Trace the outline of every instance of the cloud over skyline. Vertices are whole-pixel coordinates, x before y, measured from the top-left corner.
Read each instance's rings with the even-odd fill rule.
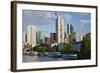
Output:
[[[90,25],[91,14],[90,13],[86,13],[74,12],[67,12],[55,11],[57,12],[53,11],[46,11],[32,10],[23,10],[22,13],[23,11],[22,15],[23,14],[22,18],[23,20],[22,25],[23,23],[23,31],[27,31],[26,30],[27,25],[35,25],[36,26],[38,30],[45,31],[47,31],[50,25],[50,30],[51,32],[55,32],[56,30],[56,22],[57,16],[60,16],[64,21],[64,29],[66,30],[67,29],[67,25],[65,25],[69,23],[73,25],[74,29],[74,31],[80,33],[82,35],[87,32],[90,32],[90,27],[89,23]],[[86,25],[83,27],[84,24],[89,24],[87,25]]]
[[[80,20],[81,26],[84,26],[84,24],[90,24],[90,20]]]

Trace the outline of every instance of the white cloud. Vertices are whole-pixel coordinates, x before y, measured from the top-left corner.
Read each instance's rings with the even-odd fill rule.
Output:
[[[46,12],[45,14],[45,18],[51,18],[52,17],[52,13],[50,12]]]
[[[90,22],[90,20],[80,20],[81,26],[83,26],[85,24],[89,24]]]
[[[70,22],[71,22],[72,16],[69,14],[65,14],[67,15],[61,15],[61,16],[65,21]]]
[[[44,18],[49,19],[56,19],[56,17],[54,13],[55,12],[46,12]]]
[[[67,20],[67,22],[70,22],[72,18],[72,16],[68,14],[64,16],[67,18],[64,20]]]
[[[90,13],[79,13],[79,15],[90,15]]]

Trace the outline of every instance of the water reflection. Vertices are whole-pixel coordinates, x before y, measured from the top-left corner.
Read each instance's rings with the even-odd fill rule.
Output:
[[[23,62],[35,62],[48,61],[61,61],[65,59],[62,58],[55,58],[44,56],[33,56],[23,55]]]
[[[36,55],[34,56],[30,55],[32,56],[23,54],[23,62],[27,62],[25,63],[30,62],[37,62],[50,61],[58,61],[71,60],[77,60],[78,59],[76,54],[62,54],[62,56],[60,57],[57,56],[57,57],[53,55],[48,56],[50,55],[45,56],[45,55],[40,56]]]

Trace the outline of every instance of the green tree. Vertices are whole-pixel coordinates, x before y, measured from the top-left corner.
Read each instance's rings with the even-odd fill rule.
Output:
[[[56,45],[55,45],[51,48],[52,50],[52,52],[59,52],[58,46]]]
[[[64,53],[71,52],[72,50],[72,45],[70,44],[65,43],[63,44],[64,46]]]
[[[81,46],[80,51],[79,58],[86,59],[90,59],[91,55],[91,35],[92,34],[88,33],[83,37],[83,42]]]
[[[46,45],[42,44],[39,45],[34,47],[33,50],[38,52],[42,52],[41,53],[46,51]]]

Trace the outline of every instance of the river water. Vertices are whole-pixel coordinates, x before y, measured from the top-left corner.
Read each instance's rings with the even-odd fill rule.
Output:
[[[61,58],[55,58],[44,56],[33,56],[23,55],[23,62],[38,62],[51,61],[63,61],[65,59]]]

